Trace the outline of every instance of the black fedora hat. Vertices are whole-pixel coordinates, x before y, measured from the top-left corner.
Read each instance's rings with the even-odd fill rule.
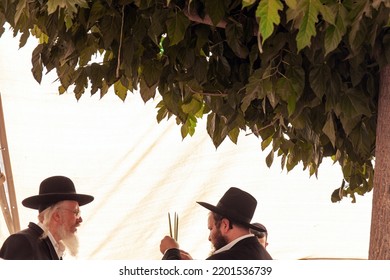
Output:
[[[235,187],[231,187],[221,198],[216,206],[210,204],[205,202],[197,202],[197,203],[211,211],[216,213],[224,217],[228,218],[237,223],[247,226],[252,229],[261,230],[256,226],[251,224],[251,220],[253,217],[257,204],[257,200],[250,194],[240,189]]]
[[[26,207],[39,210],[40,212],[54,204],[61,201],[66,200],[70,200],[77,201],[80,206],[87,204],[93,201],[94,197],[90,195],[82,194],[77,194],[75,188],[74,184],[70,178],[63,176],[53,176],[43,180],[40,185],[39,194],[34,196],[29,197],[23,200],[22,204]]]

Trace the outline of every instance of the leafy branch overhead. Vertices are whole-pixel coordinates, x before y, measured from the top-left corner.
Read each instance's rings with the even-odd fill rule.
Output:
[[[340,165],[344,176],[342,184],[332,195],[332,201],[338,201],[349,194],[354,202],[356,194],[362,195],[373,188],[375,143],[380,69],[390,62],[390,1],[386,0],[205,0],[37,0],[3,0],[0,4],[0,27],[9,22],[15,34],[21,33],[20,46],[24,46],[31,35],[40,40],[32,55],[32,73],[39,83],[44,72],[56,71],[61,84],[58,92],[73,91],[77,99],[87,92],[103,96],[112,88],[123,101],[129,92],[139,92],[145,103],[158,94],[162,97],[157,109],[157,121],[173,117],[181,127],[182,137],[195,133],[197,119],[207,116],[207,130],[216,148],[228,137],[236,144],[239,133],[249,133],[261,138],[261,148],[269,151],[266,161],[268,166],[272,165],[275,155],[281,158],[282,168],[290,171],[300,162],[311,175],[316,175],[324,157],[330,157]]]

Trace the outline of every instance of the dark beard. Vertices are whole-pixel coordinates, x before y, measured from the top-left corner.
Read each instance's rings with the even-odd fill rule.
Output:
[[[218,231],[218,233],[215,239],[215,244],[213,244],[214,249],[213,251],[214,253],[217,249],[218,250],[228,244],[228,243],[224,237],[222,235],[220,231]]]

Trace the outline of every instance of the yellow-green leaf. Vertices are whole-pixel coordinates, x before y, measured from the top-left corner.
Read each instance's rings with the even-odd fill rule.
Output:
[[[269,137],[261,142],[261,148],[263,151],[268,147],[271,142],[272,142],[273,138],[271,135],[270,137]]]
[[[256,16],[259,20],[259,31],[261,35],[263,43],[273,32],[274,30],[274,25],[279,25],[280,21],[280,17],[279,12],[283,9],[283,5],[280,0],[262,0],[259,4],[256,11]]]
[[[236,127],[232,129],[228,134],[228,136],[233,143],[236,144],[237,144],[239,133],[240,131],[238,127]]]
[[[290,7],[292,9],[296,9],[297,5],[297,0],[285,0],[286,3],[288,7]]]
[[[326,55],[338,47],[338,46],[346,32],[348,23],[347,12],[344,6],[339,4],[337,6],[337,11],[335,17],[334,24],[330,25],[327,29],[325,33],[325,55]]]
[[[124,101],[125,100],[127,95],[127,91],[128,89],[124,86],[122,84],[120,80],[118,80],[114,85],[114,91],[117,96],[122,100]]]
[[[242,8],[243,8],[253,5],[257,0],[242,0]]]
[[[321,8],[323,4],[318,0],[306,0],[302,2],[301,12],[303,15],[302,20],[299,26],[299,30],[296,39],[297,42],[298,52],[304,48],[311,45],[311,38],[316,35],[316,26],[315,26],[318,21],[318,15]]]

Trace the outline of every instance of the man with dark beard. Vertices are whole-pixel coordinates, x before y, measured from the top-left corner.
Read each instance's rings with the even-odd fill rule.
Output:
[[[271,260],[272,258],[262,245],[260,245],[256,237],[250,231],[251,228],[261,232],[262,229],[250,223],[257,205],[256,199],[248,193],[238,188],[230,188],[222,197],[216,206],[203,202],[196,202],[210,211],[208,218],[209,240],[212,244],[214,248],[212,253],[206,260]],[[160,244],[160,251],[164,254],[163,259],[164,260],[192,259],[189,253],[179,249],[179,244],[171,237],[165,235]]]
[[[26,207],[39,210],[38,219],[38,224],[30,222],[28,228],[9,236],[5,241],[0,250],[0,258],[12,260],[61,260],[65,249],[68,249],[72,256],[76,256],[78,252],[78,248],[77,227],[81,224],[82,220],[79,207],[93,201],[94,197],[86,194],[77,194],[73,183],[69,178],[62,176],[54,176],[46,179],[41,182],[38,195],[32,196],[23,200],[22,204]]]

